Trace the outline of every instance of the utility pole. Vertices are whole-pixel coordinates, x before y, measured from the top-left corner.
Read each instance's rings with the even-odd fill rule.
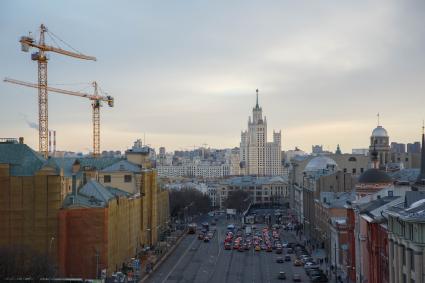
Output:
[[[335,283],[337,283],[337,253],[336,240],[334,243],[334,251],[335,261],[334,259],[335,264],[334,268],[335,278]]]

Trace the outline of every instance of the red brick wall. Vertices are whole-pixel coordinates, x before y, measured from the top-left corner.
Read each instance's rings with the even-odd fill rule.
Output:
[[[374,283],[385,283],[389,281],[388,260],[388,233],[386,228],[376,223],[368,223],[368,239],[369,259],[370,267],[368,277],[369,275],[369,282]]]
[[[98,271],[107,267],[107,249],[108,245],[107,230],[107,225],[108,219],[107,208],[79,208],[77,209],[64,209],[59,212],[59,246],[58,251],[60,276],[69,277],[96,278],[96,250],[99,254],[98,261]]]
[[[351,266],[353,268],[349,268],[349,275],[350,281],[355,282],[356,282],[356,272],[355,268],[356,260],[355,236],[354,230],[355,226],[355,215],[353,209],[349,208],[348,210],[347,208],[347,224],[348,232],[347,236],[348,244],[348,249],[347,266]]]

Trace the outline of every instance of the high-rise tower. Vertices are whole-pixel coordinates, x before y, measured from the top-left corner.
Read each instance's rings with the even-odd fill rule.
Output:
[[[273,132],[273,142],[267,142],[267,120],[265,116],[263,119],[262,109],[259,105],[258,100],[258,88],[256,91],[256,104],[252,111],[252,117],[249,117],[248,122],[248,129],[241,133],[240,153],[241,167],[241,173],[245,175],[272,176],[282,174],[281,151],[281,132]]]

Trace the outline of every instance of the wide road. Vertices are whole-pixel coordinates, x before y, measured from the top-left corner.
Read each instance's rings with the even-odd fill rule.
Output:
[[[224,282],[283,282],[277,278],[280,271],[285,271],[287,276],[287,282],[292,282],[292,274],[296,273],[300,274],[302,278],[302,282],[309,282],[308,278],[303,268],[293,266],[293,262],[276,263],[276,258],[283,255],[277,255],[274,250],[272,254],[264,251],[256,252],[252,249],[248,251],[240,252],[236,250],[224,250],[223,243],[226,227],[228,223],[233,223],[221,217],[216,227],[217,229],[212,240],[208,243],[198,240],[196,235],[187,235],[181,242],[170,257],[155,271],[147,281],[156,283],[187,282],[215,282],[219,283]],[[284,233],[283,239],[290,241],[294,240],[292,235]]]

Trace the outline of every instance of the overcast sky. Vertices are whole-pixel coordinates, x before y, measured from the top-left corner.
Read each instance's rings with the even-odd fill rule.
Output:
[[[35,33],[42,22],[56,35],[79,51],[97,57],[97,62],[85,61],[51,53],[48,68],[48,83],[62,88],[77,90],[85,88],[81,83],[96,80],[104,91],[115,97],[115,108],[104,106],[101,111],[101,149],[127,149],[135,139],[146,135],[147,143],[154,147],[165,146],[167,151],[205,144],[219,148],[239,146],[241,130],[246,129],[248,117],[255,103],[255,89],[260,88],[260,103],[267,118],[270,140],[273,129],[282,130],[282,147],[289,150],[297,146],[310,152],[312,144],[323,144],[326,149],[334,150],[339,143],[344,152],[351,152],[351,148],[367,147],[371,131],[377,125],[376,113],[381,112],[381,123],[389,132],[391,141],[408,142],[419,140],[425,109],[425,1],[281,1],[200,1],[30,1],[2,0],[0,4],[0,75],[33,82],[37,81],[37,64],[30,59],[30,53],[21,53],[18,38],[30,31]],[[87,99],[51,93],[49,97],[49,128],[57,130],[58,150],[86,151],[92,147],[91,106]],[[0,137],[25,137],[26,143],[38,149],[38,132],[28,126],[27,122],[38,122],[37,91],[1,82],[0,87]],[[57,41],[64,49],[69,47]],[[54,44],[48,36],[47,42]]]

